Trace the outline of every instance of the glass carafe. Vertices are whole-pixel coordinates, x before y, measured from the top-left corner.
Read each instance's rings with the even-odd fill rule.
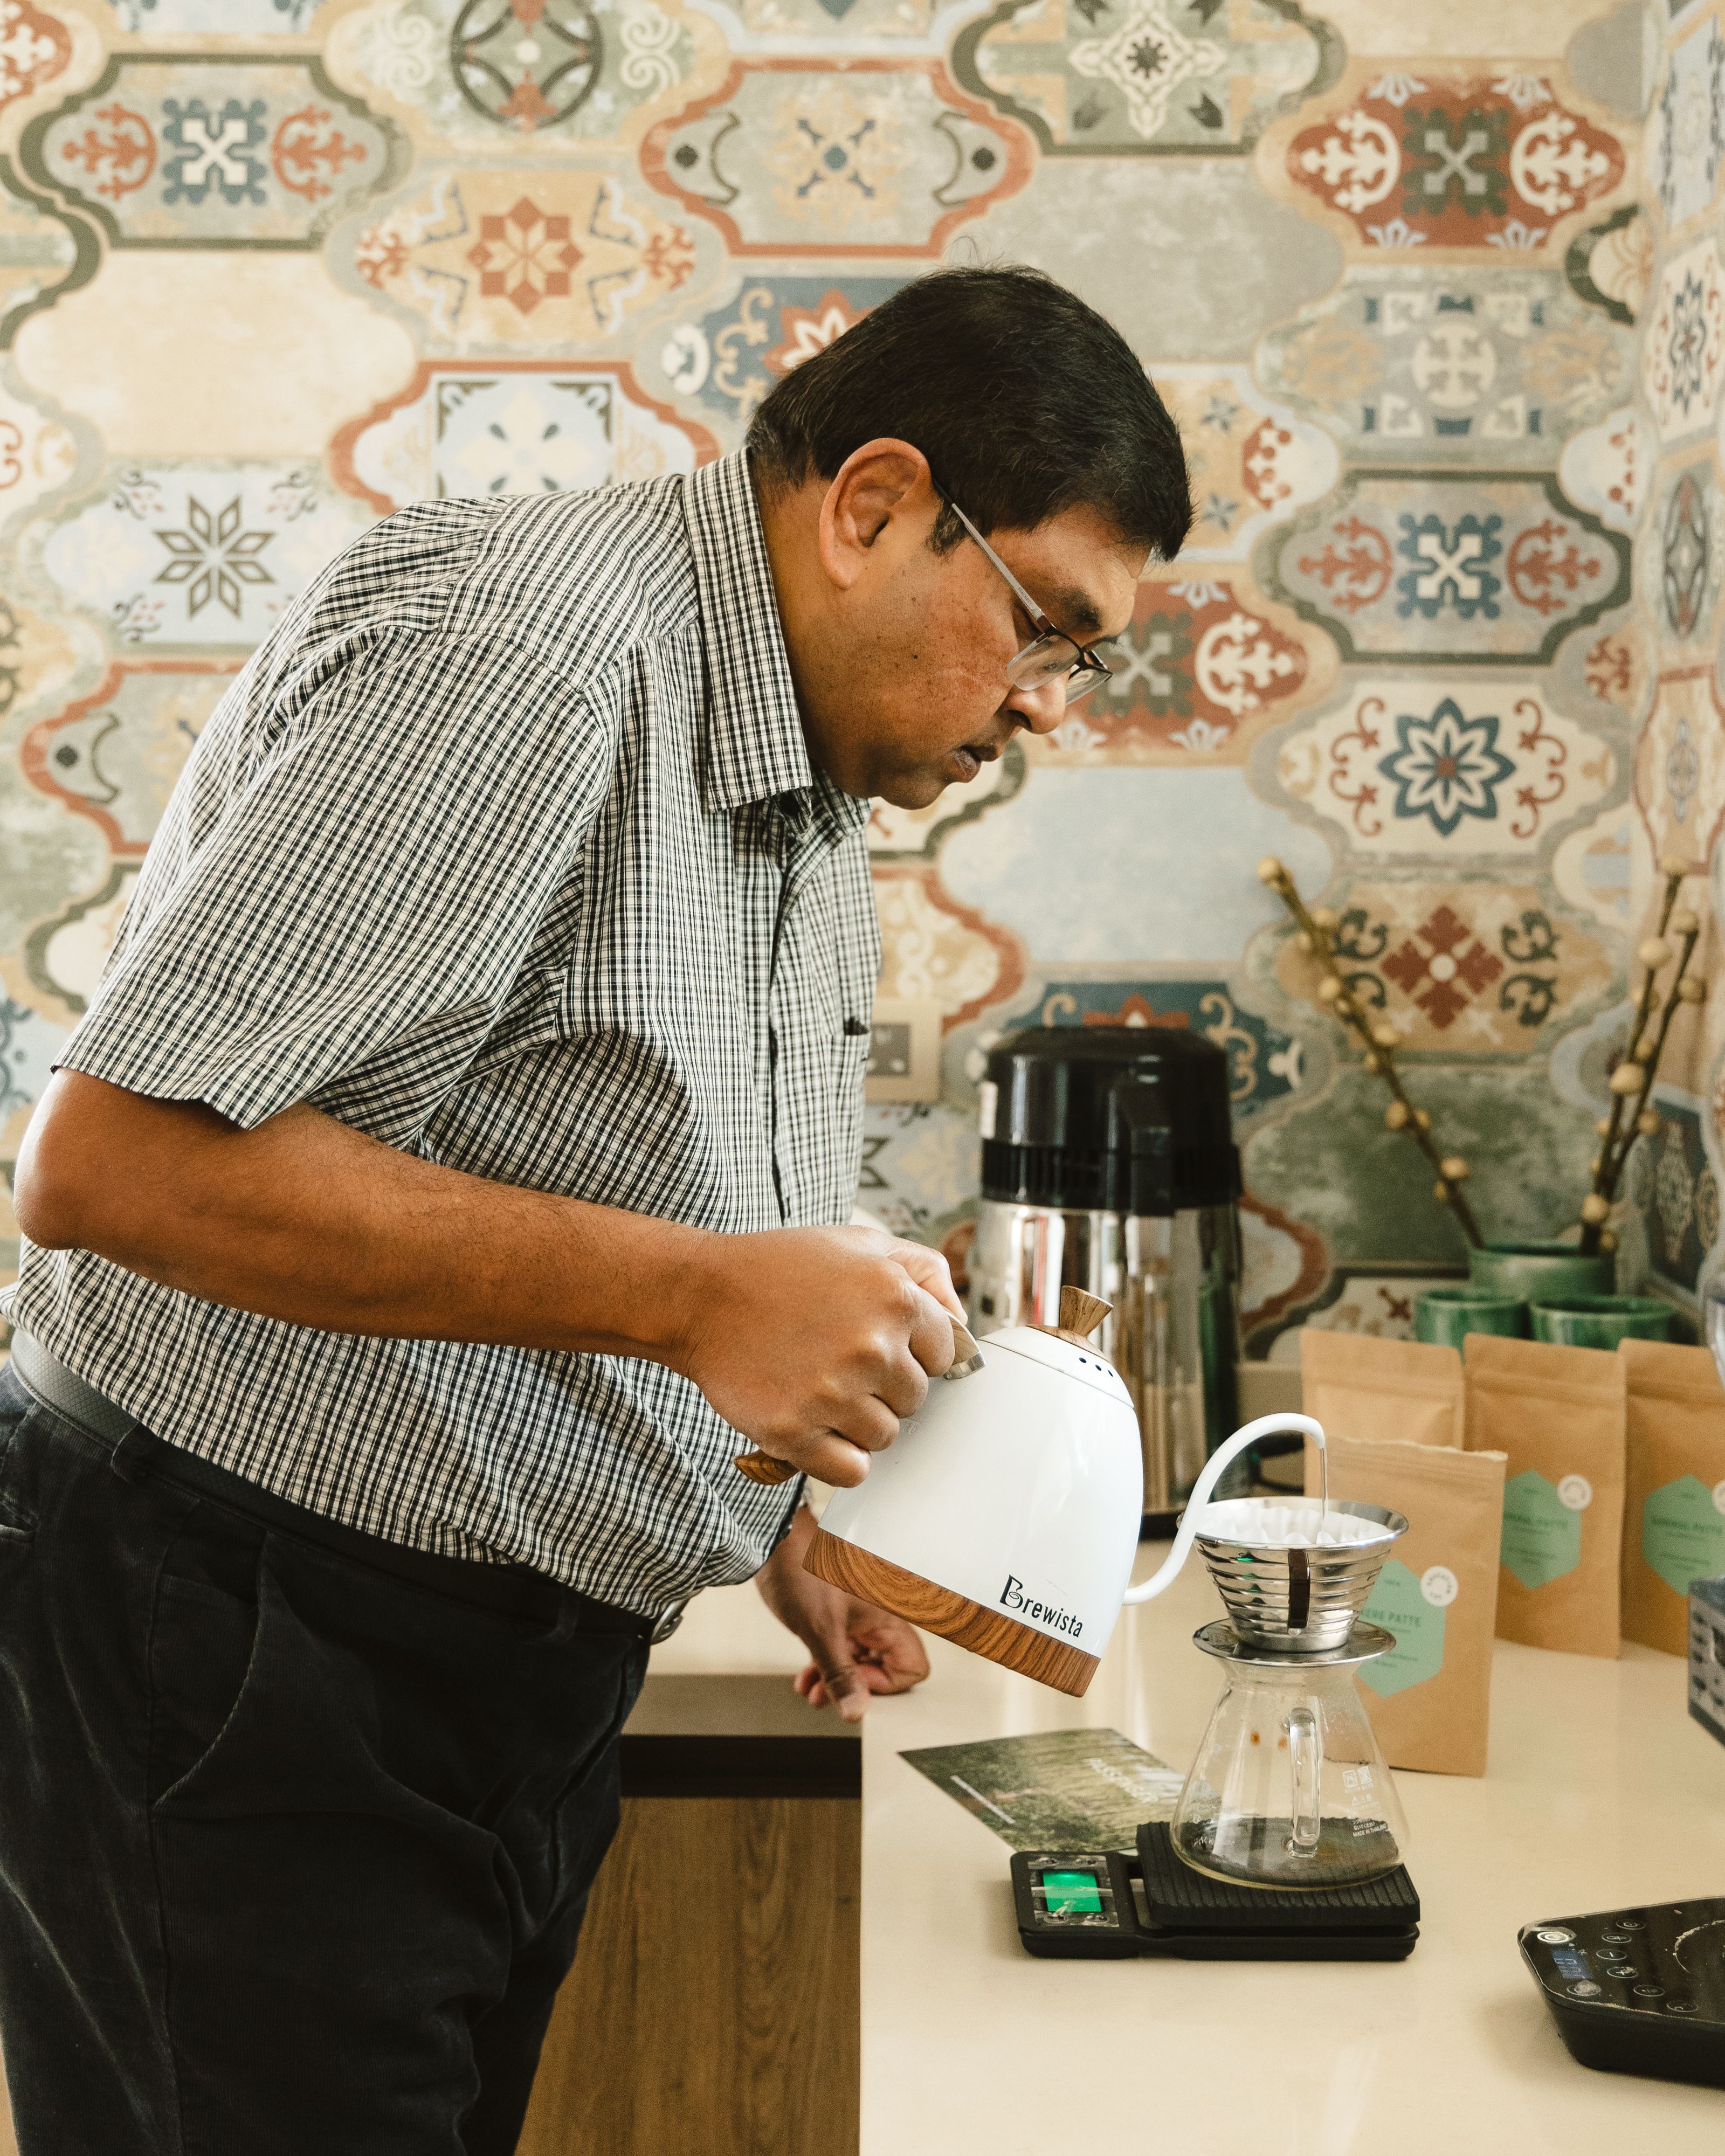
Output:
[[[1194,1643],[1223,1661],[1226,1681],[1179,1800],[1171,1831],[1177,1852],[1192,1867],[1222,1881],[1280,1890],[1320,1890],[1359,1885],[1387,1874],[1403,1861],[1409,1837],[1401,1806],[1354,1680],[1358,1665],[1394,1647],[1394,1635],[1362,1621],[1343,1647],[1311,1654],[1278,1653],[1242,1644],[1225,1623],[1205,1626]]]

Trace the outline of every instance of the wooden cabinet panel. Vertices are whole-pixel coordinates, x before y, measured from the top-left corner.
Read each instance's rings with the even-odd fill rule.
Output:
[[[576,1964],[557,1998],[518,2156],[854,2156],[858,2145],[860,1803],[843,1799],[626,1798],[621,1830],[595,1887]]]

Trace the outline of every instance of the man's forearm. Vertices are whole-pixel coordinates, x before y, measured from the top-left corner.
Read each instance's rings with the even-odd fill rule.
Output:
[[[303,1105],[243,1132],[202,1106],[143,1098],[74,1071],[55,1079],[32,1123],[18,1170],[17,1211],[26,1235],[48,1247],[82,1247],[177,1290],[298,1324],[341,1332],[630,1354],[675,1363],[685,1318],[679,1304],[697,1283],[707,1235],[675,1223],[497,1183],[413,1158]],[[124,1174],[91,1170],[96,1162],[124,1161]]]
[[[62,1071],[44,1095],[19,1158],[15,1207],[24,1234],[41,1246],[88,1250],[149,1278],[203,1299],[325,1331],[628,1355],[659,1362],[690,1377],[726,1422],[776,1456],[833,1482],[854,1485],[952,1356],[952,1318],[963,1314],[940,1255],[873,1229],[812,1226],[728,1235],[496,1183],[405,1155],[303,1105],[245,1132],[203,1106],[141,1097],[75,1071]]]

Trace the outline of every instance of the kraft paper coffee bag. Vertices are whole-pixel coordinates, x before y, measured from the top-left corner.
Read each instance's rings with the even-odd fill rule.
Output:
[[[1628,1385],[1628,1473],[1622,1543],[1622,1631],[1629,1640],[1681,1656],[1688,1651],[1687,1589],[1690,1579],[1725,1574],[1725,1393],[1707,1350],[1633,1339],[1619,1345]]]
[[[1464,1441],[1463,1373],[1461,1355],[1454,1348],[1307,1327],[1300,1335],[1304,1412],[1321,1422],[1327,1434],[1462,1448]]]
[[[1615,1658],[1619,1650],[1620,1569],[1626,1446],[1625,1366],[1615,1353],[1493,1336],[1469,1335],[1465,1348],[1468,1447],[1507,1455],[1497,1636],[1536,1647]]]
[[[1404,1441],[1360,1440],[1338,1435],[1329,1440],[1330,1496],[1377,1504],[1405,1515],[1410,1527],[1392,1548],[1363,1615],[1397,1635],[1398,1648],[1356,1672],[1376,1733],[1391,1767],[1475,1776],[1486,1773],[1505,1462],[1502,1455]],[[1307,1441],[1305,1491],[1319,1493],[1320,1471],[1316,1445]]]

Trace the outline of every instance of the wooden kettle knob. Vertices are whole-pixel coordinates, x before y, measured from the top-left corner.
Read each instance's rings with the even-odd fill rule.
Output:
[[[765,1486],[781,1485],[800,1471],[793,1466],[775,1459],[757,1449],[736,1458],[733,1463],[737,1471],[752,1482]],[[981,1367],[982,1358],[976,1342],[963,1325],[953,1320],[954,1360],[944,1376],[953,1380],[971,1375]]]
[[[1113,1308],[1110,1303],[1071,1285],[1065,1285],[1060,1290],[1058,1333],[1081,1342],[1087,1341]]]

